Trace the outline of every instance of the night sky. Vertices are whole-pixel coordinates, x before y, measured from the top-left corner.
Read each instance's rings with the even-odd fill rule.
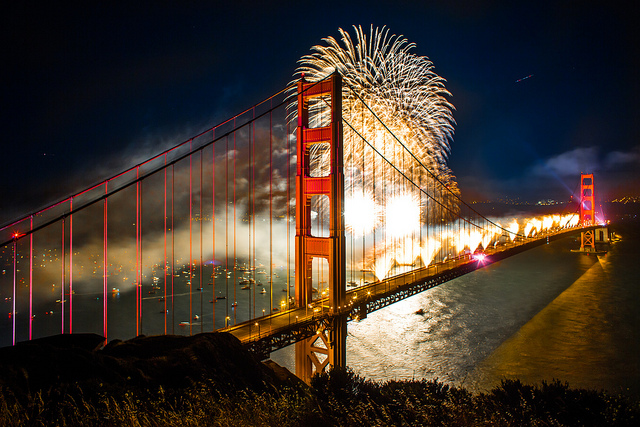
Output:
[[[567,199],[578,183],[580,172],[595,172],[597,189],[603,199],[640,194],[640,86],[638,82],[639,18],[632,1],[623,7],[614,2],[481,2],[471,1],[397,2],[245,2],[138,2],[124,6],[123,2],[16,2],[2,13],[2,166],[0,174],[0,224],[47,204],[129,167],[249,107],[284,87],[292,78],[298,59],[327,36],[338,37],[338,28],[385,26],[418,45],[412,52],[432,59],[437,73],[446,79],[457,122],[449,165],[457,177],[465,201],[517,197],[527,201],[545,198]]]

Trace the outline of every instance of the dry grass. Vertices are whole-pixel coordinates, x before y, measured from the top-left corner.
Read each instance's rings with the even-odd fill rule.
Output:
[[[429,426],[433,425],[462,426],[472,425],[485,426],[557,426],[561,425],[638,426],[640,415],[640,404],[621,397],[590,390],[574,389],[558,381],[535,386],[524,385],[518,381],[506,381],[489,393],[473,395],[464,389],[433,381],[394,381],[378,383],[362,379],[349,370],[335,370],[314,378],[311,387],[287,387],[277,390],[255,392],[248,390],[223,394],[213,383],[198,384],[184,389],[166,390],[161,387],[154,391],[98,391],[88,395],[78,386],[37,392],[26,401],[17,399],[6,388],[0,395],[0,418],[2,425],[13,426],[76,426],[145,426],[168,425],[195,426],[301,426],[308,427],[334,425],[347,426]]]

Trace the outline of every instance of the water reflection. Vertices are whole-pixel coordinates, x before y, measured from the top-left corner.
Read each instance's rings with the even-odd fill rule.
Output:
[[[640,395],[640,288],[636,284],[635,265],[640,254],[640,238],[624,240],[612,246],[605,256],[590,256],[569,252],[580,244],[570,238],[530,250],[370,314],[366,320],[348,323],[347,364],[366,378],[377,380],[424,378],[465,385],[477,390],[489,389],[503,378],[516,377],[530,383],[557,378],[572,385]],[[272,356],[277,361],[293,369],[293,350],[283,349]]]

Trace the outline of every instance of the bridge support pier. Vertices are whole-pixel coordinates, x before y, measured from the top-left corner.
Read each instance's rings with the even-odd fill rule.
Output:
[[[310,307],[315,310],[317,301],[323,314],[327,308],[330,316],[315,336],[296,344],[296,374],[308,383],[314,373],[323,371],[327,366],[346,366],[346,318],[340,314],[345,308],[346,289],[345,268],[344,187],[342,120],[342,94],[340,74],[336,73],[321,82],[307,83],[302,78],[298,85],[297,171],[296,181],[295,292],[298,307]],[[313,196],[327,197],[329,202],[329,237],[312,236],[311,205]],[[327,260],[329,270],[327,298],[318,294],[318,300],[313,300],[313,258],[323,258]],[[328,111],[330,121],[326,116],[314,117],[313,123],[320,123],[320,127],[310,127],[310,104],[314,105],[311,114],[321,114]],[[324,164],[319,156],[325,150],[329,150],[329,165]]]
[[[295,344],[295,357],[296,375],[305,382],[309,384],[313,375],[323,371],[330,366],[346,366],[346,352],[347,318],[345,315],[338,315],[327,319],[326,327],[318,330],[316,335]]]

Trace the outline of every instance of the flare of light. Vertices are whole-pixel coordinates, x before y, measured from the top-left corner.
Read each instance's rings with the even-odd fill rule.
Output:
[[[524,228],[524,233],[525,237],[529,237],[532,235],[532,231],[533,231],[535,227],[533,223],[530,221],[528,222],[527,222]]]
[[[549,230],[552,228],[553,224],[553,217],[552,215],[548,215],[543,217],[542,222],[541,231],[545,230]]]
[[[509,238],[513,241],[516,237],[518,233],[520,227],[517,221],[517,220],[514,219],[512,223],[511,222],[507,228],[507,229],[509,233]]]
[[[535,233],[535,234],[539,234],[542,230],[542,222],[541,220],[537,218],[534,218],[530,220],[533,225],[536,232]]]
[[[457,252],[461,252],[467,248],[472,252],[479,247],[482,241],[482,235],[479,231],[475,230],[468,232],[464,230],[460,230],[460,232],[453,235],[452,240]]]
[[[420,255],[424,266],[428,266],[435,257],[435,256],[440,249],[442,245],[440,241],[434,238],[426,238],[420,246]]]
[[[499,224],[495,226],[491,225],[483,232],[482,237],[482,245],[483,249],[485,249],[490,245],[491,241],[499,237],[500,233],[500,228]]]
[[[483,253],[477,253],[473,255],[473,259],[479,262],[479,263],[483,263],[486,257],[487,256]]]
[[[420,210],[419,201],[414,197],[410,195],[400,195],[392,198],[387,204],[385,212],[386,230],[389,235],[396,238],[408,236],[415,232],[419,231],[420,227]]]
[[[345,225],[348,231],[357,236],[361,236],[370,233],[374,228],[378,209],[371,195],[366,193],[357,193],[345,199]]]
[[[395,259],[386,252],[382,257],[377,258],[375,262],[374,274],[379,281],[385,278],[395,263]]]
[[[419,242],[414,239],[410,237],[404,237],[401,239],[399,239],[394,255],[397,264],[406,266],[413,265],[418,257],[421,253]]]
[[[561,221],[562,221],[562,227],[566,228],[573,227],[577,226],[579,223],[579,216],[576,214],[566,214],[568,215],[564,215]]]

